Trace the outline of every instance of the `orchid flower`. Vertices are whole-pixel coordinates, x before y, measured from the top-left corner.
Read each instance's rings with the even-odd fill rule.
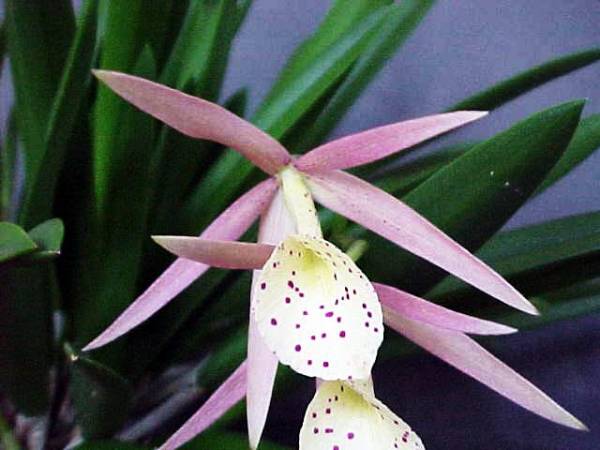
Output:
[[[529,410],[563,425],[583,429],[584,425],[521,376],[499,361],[463,333],[500,334],[516,331],[509,327],[457,313],[389,286],[369,282],[350,258],[323,239],[312,199],[454,275],[491,296],[522,311],[537,315],[537,309],[500,275],[398,199],[342,170],[373,162],[484,116],[485,112],[463,111],[436,115],[379,127],[322,145],[295,159],[273,138],[220,106],[149,81],[117,72],[97,71],[96,76],[127,101],[188,136],[215,141],[239,152],[271,177],[238,199],[198,237],[159,237],[156,241],[180,257],[101,334],[83,349],[90,350],[105,345],[145,321],[211,267],[254,270],[249,327],[248,358],[183,427],[162,448],[171,450],[204,429],[246,395],[250,443],[256,449],[265,424],[278,360],[301,373],[328,381],[322,383],[313,402],[318,405],[330,390],[347,386],[352,398],[345,402],[339,417],[354,409],[369,418],[378,401],[347,383],[368,377],[383,337],[382,322],[451,364]],[[258,244],[235,242],[261,214]]]

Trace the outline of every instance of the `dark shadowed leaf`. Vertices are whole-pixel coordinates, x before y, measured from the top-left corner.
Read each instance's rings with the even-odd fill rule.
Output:
[[[51,305],[57,302],[53,272],[47,263],[30,267],[15,265],[0,269],[0,327],[2,334],[0,341],[0,368],[0,390],[6,394],[21,412],[30,415],[39,415],[47,409],[49,397],[49,375],[52,353]]]
[[[41,167],[45,147],[46,125],[59,84],[63,68],[74,31],[74,18],[71,2],[67,0],[43,0],[28,2],[17,0],[7,0],[5,4],[8,50],[11,57],[12,80],[14,85],[17,116],[20,135],[23,140],[25,151],[26,183],[28,190],[35,180]]]
[[[248,450],[248,440],[247,436],[240,433],[228,433],[220,431],[210,431],[202,434],[185,445],[181,447],[181,450],[203,450],[207,449]],[[259,445],[260,450],[289,450],[289,447],[286,447],[271,443],[265,440],[261,440],[260,447]]]
[[[86,277],[81,279],[80,296],[73,309],[75,338],[78,344],[86,343],[110,323],[135,295],[143,244],[148,237],[146,229],[150,190],[149,181],[149,156],[154,140],[154,119],[129,105],[123,103],[119,123],[120,131],[113,141],[111,152],[112,166],[110,176],[106,176],[110,188],[105,197],[105,205],[110,214],[100,230],[89,239],[91,247],[85,273]],[[141,53],[132,71],[141,77],[152,77],[155,72],[155,60],[148,45]]]
[[[70,48],[57,93],[53,101],[44,138],[44,149],[41,161],[41,168],[31,189],[27,193],[21,213],[23,223],[28,226],[48,218],[51,214],[56,186],[69,140],[74,127],[81,102],[89,86],[92,64],[96,46],[97,0],[87,0],[83,5],[74,41]]]
[[[74,404],[77,421],[85,438],[90,439],[109,437],[118,430],[126,418],[129,411],[132,393],[131,387],[125,379],[108,367],[83,355],[78,354],[67,344],[65,351],[70,361],[71,373],[71,394]]]
[[[14,193],[17,188],[16,166],[17,156],[17,126],[14,111],[9,114],[6,134],[4,142],[0,144],[0,220],[13,220],[15,217]]]
[[[4,262],[25,254],[30,253],[37,249],[37,245],[35,242],[22,228],[15,224],[8,222],[0,222],[0,263]]]

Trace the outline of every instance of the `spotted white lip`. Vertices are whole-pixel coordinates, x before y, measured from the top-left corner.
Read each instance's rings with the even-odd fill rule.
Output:
[[[265,342],[277,356],[282,363],[305,375],[318,377],[327,380],[368,378],[383,338],[383,320],[381,307],[376,293],[370,282],[350,258],[333,245],[323,239],[293,234],[278,245],[265,265],[255,286],[254,316]]]
[[[367,449],[380,450],[425,450],[421,440],[402,419],[397,416],[369,392],[359,385],[338,381],[322,383],[307,409],[300,435],[300,450],[363,450]]]

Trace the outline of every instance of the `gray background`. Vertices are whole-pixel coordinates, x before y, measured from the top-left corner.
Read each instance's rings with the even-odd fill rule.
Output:
[[[586,318],[560,323],[544,328],[494,340],[494,353],[546,391],[590,426],[591,433],[575,432],[547,422],[523,410],[436,359],[424,354],[412,357],[402,363],[378,365],[375,373],[378,395],[419,433],[428,449],[513,449],[598,450],[600,444],[600,314]],[[511,75],[557,56],[600,44],[600,2],[596,0],[439,0],[417,31],[374,81],[335,133],[339,136],[387,123],[440,111],[469,94]],[[291,52],[317,25],[330,4],[322,0],[283,1],[279,0],[257,0],[235,46],[225,88],[227,94],[244,85],[251,86],[252,104],[256,107]],[[599,63],[545,86],[499,109],[484,120],[448,137],[447,142],[488,137],[532,113],[561,102],[579,98],[588,98],[585,115],[600,112]],[[599,181],[600,151],[570,175],[522,209],[508,225],[515,226],[586,211],[600,210]],[[274,404],[267,427],[270,434],[295,446],[304,407],[311,395],[312,384],[300,392]]]
[[[600,317],[596,315],[494,340],[494,353],[546,391],[590,426],[591,433],[578,433],[549,423],[526,412],[428,355],[416,355],[399,364],[378,365],[375,374],[379,396],[420,434],[428,449],[530,449],[591,450],[600,447]],[[557,56],[600,44],[600,2],[595,0],[443,0],[438,2],[421,26],[372,84],[335,133],[339,136],[374,126],[440,111],[469,94],[524,69]],[[327,10],[329,2],[322,0],[256,0],[234,48],[225,88],[227,94],[244,85],[251,86],[251,106],[256,107],[294,47],[314,29]],[[578,98],[589,98],[585,115],[600,111],[600,92],[597,87],[600,65],[596,64],[541,88],[503,107],[484,120],[448,137],[447,142],[488,137],[532,113],[560,102]],[[598,177],[600,156],[598,152],[569,176],[522,209],[508,225],[515,226],[600,208]],[[310,397],[310,385],[303,390],[275,403],[268,424],[269,433],[295,446],[304,406]],[[10,96],[4,76],[0,110],[4,116]]]

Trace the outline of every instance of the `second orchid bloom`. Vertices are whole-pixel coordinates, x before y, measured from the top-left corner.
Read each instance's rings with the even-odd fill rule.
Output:
[[[494,271],[413,210],[390,195],[342,170],[373,162],[486,115],[482,112],[465,111],[436,115],[380,127],[325,144],[295,159],[275,139],[220,106],[149,81],[121,73],[101,71],[95,74],[124,99],[190,137],[210,140],[231,147],[271,176],[236,201],[198,237],[156,237],[157,242],[180,257],[99,336],[84,349],[90,350],[111,342],[155,313],[211,267],[254,270],[247,359],[188,422],[161,447],[173,450],[209,426],[236,403],[246,396],[250,447],[257,448],[266,420],[278,362],[291,366],[296,372],[323,380],[308,409],[300,435],[300,450],[331,450],[375,448],[421,449],[423,445],[411,429],[373,396],[370,374],[387,325],[431,352],[529,410],[558,423],[582,430],[585,426],[536,387],[487,352],[463,333],[500,334],[516,331],[512,328],[455,312],[389,286],[370,282],[349,257],[322,237],[313,199],[507,304],[528,313],[537,313],[536,308]],[[260,217],[259,235],[257,244],[235,242]]]

